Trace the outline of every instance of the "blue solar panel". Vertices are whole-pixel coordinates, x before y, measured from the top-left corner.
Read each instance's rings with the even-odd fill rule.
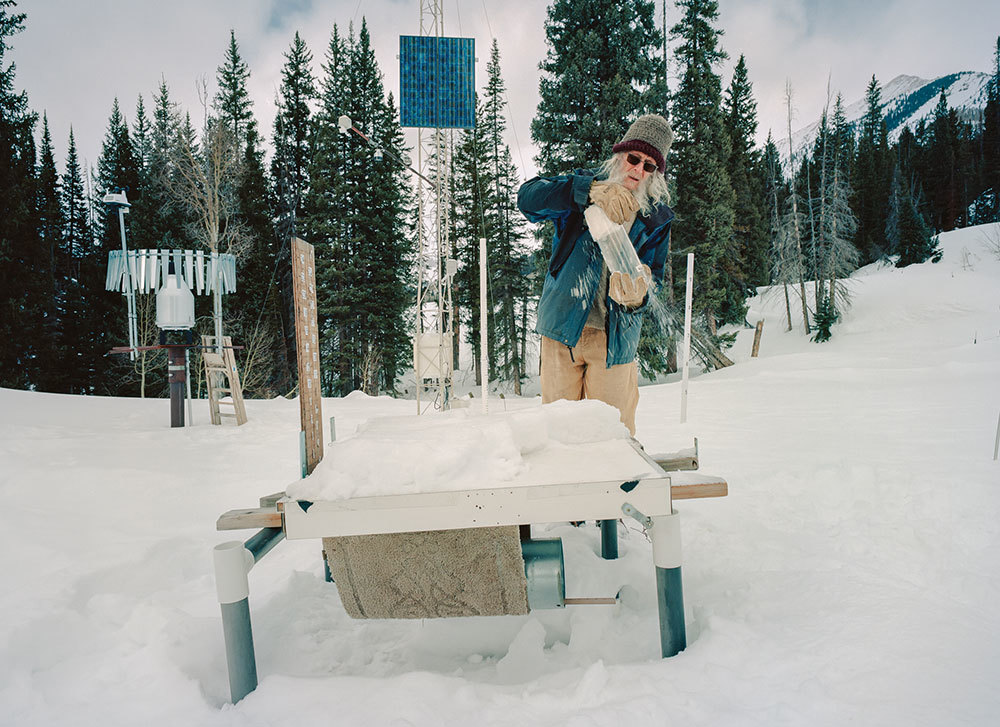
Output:
[[[475,124],[474,91],[474,38],[443,38],[432,36],[400,36],[400,77],[401,81],[400,108],[401,126],[406,127],[437,128],[473,128]]]

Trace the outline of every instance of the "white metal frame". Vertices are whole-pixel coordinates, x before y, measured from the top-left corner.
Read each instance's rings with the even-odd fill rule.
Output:
[[[285,535],[289,540],[341,536],[441,530],[549,522],[617,519],[623,516],[623,506],[628,504],[644,516],[652,518],[671,516],[671,478],[644,452],[635,447],[636,454],[657,474],[634,480],[623,479],[595,482],[512,486],[456,491],[373,496],[311,502],[290,500],[283,503]]]

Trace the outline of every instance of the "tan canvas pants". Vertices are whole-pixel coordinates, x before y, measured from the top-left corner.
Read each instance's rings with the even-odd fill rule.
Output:
[[[590,327],[585,327],[577,345],[572,349],[561,343],[543,336],[541,344],[541,386],[543,403],[548,403],[561,399],[573,400],[596,399],[615,407],[620,411],[622,421],[634,437],[635,431],[635,414],[638,401],[637,366],[635,362],[606,367],[607,340],[605,331]]]

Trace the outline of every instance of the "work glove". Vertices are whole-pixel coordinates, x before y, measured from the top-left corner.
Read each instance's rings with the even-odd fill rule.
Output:
[[[613,223],[621,225],[638,211],[639,206],[635,198],[629,190],[621,184],[605,181],[595,181],[590,188],[589,201],[599,206]]]
[[[630,308],[639,307],[643,302],[647,294],[651,272],[648,266],[642,265],[639,274],[632,276],[618,272],[612,273],[609,278],[609,294],[612,299],[621,305]]]

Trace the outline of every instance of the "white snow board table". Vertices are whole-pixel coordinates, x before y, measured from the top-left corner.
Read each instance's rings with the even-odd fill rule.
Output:
[[[249,613],[249,569],[282,539],[307,539],[520,525],[529,609],[572,606],[574,599],[565,599],[561,539],[532,540],[529,525],[553,522],[597,520],[601,525],[603,558],[617,558],[617,526],[619,518],[630,517],[640,522],[650,537],[657,587],[662,657],[674,656],[686,647],[681,570],[681,540],[678,514],[671,500],[727,495],[728,485],[722,478],[665,470],[658,462],[674,467],[697,467],[697,451],[651,456],[630,439],[619,439],[581,447],[578,465],[565,473],[566,450],[559,451],[559,467],[553,468],[543,452],[514,479],[470,489],[317,500],[293,500],[280,493],[261,499],[261,508],[229,511],[218,519],[217,530],[263,528],[245,543],[236,540],[218,545],[214,553],[218,595],[222,611],[232,698],[234,703],[257,687],[257,678]],[[582,472],[594,472],[595,478],[586,479]],[[537,542],[555,547],[535,548]]]

